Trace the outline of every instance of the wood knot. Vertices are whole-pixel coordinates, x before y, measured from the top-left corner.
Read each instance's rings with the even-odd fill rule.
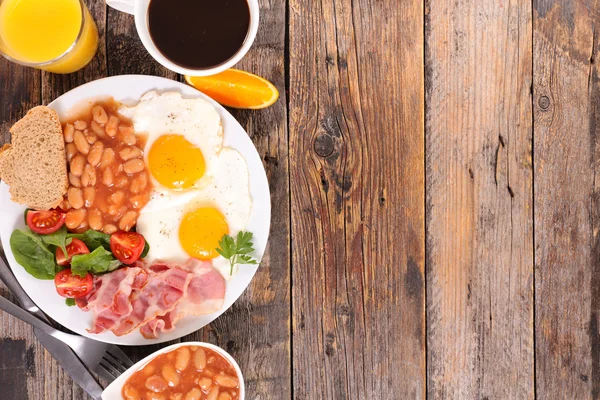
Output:
[[[237,349],[236,342],[232,340],[229,340],[226,345],[228,353],[229,352],[235,352]]]
[[[545,110],[549,108],[550,104],[550,100],[547,96],[543,96],[539,99],[538,104],[541,109]]]
[[[314,144],[314,149],[317,154],[321,157],[328,157],[333,153],[334,149],[334,143],[333,138],[329,135],[325,134],[321,134],[316,137]]]
[[[342,315],[349,315],[350,313],[350,307],[347,305],[343,305],[339,306],[339,313]]]

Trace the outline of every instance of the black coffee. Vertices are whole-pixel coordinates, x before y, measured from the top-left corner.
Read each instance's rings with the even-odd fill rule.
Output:
[[[151,37],[155,45],[164,56],[175,64],[191,69],[205,69],[218,66],[231,58],[242,46],[247,36],[250,22],[250,13],[247,0],[151,0],[148,12],[148,24]]]

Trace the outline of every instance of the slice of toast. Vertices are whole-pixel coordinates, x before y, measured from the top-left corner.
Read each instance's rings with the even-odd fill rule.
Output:
[[[30,208],[38,210],[47,210],[57,207],[61,202],[68,188],[68,180],[64,140],[61,126],[57,113],[53,110],[44,106],[39,106],[30,110],[21,120],[14,124],[10,130],[12,144],[3,146],[0,150],[0,178],[10,186],[10,193],[13,201],[26,205]]]

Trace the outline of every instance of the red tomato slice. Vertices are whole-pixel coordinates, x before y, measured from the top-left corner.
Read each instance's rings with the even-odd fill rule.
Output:
[[[65,258],[63,251],[59,248],[56,249],[56,261],[59,266],[66,266],[70,265],[70,262],[73,255],[82,254],[86,254],[91,253],[87,247],[84,242],[78,239],[73,238],[70,244],[66,246],[66,249],[68,254]]]
[[[86,295],[93,289],[93,276],[88,272],[85,277],[82,278],[77,275],[72,275],[71,270],[70,269],[66,269],[56,274],[54,280],[57,292],[61,296],[68,298],[78,298]]]
[[[124,264],[131,264],[138,260],[145,246],[145,240],[143,236],[135,232],[126,232],[122,231],[113,234],[110,239],[110,247],[113,254],[116,258]]]
[[[35,232],[41,234],[49,234],[55,232],[62,227],[65,221],[66,214],[54,209],[55,210],[43,211],[37,211],[29,210],[27,213],[26,222],[30,229]]]

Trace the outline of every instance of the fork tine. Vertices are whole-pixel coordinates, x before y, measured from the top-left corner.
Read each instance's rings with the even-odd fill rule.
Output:
[[[102,378],[108,382],[108,384],[112,383],[116,378],[113,374],[113,373],[108,371],[108,370],[105,366],[101,364],[97,364],[93,369],[93,373],[94,371],[98,376]]]
[[[106,350],[105,354],[110,355],[115,361],[117,365],[124,367],[124,370],[133,366],[133,362],[131,360],[118,346],[113,346]]]
[[[124,372],[127,368],[117,362],[114,361],[114,357],[108,353],[104,353],[103,357],[102,355],[102,360],[105,364],[109,365],[116,371],[120,374]]]
[[[110,362],[108,362],[103,358],[98,364],[99,367],[101,367],[99,372],[101,371],[105,371],[104,375],[109,374],[111,378],[112,381],[121,375],[121,372],[116,369]]]

